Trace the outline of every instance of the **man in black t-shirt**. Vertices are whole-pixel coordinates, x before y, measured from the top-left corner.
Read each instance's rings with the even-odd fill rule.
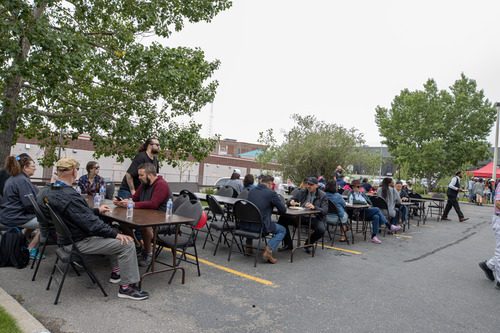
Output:
[[[141,164],[148,163],[153,164],[156,168],[156,172],[159,173],[159,164],[157,156],[160,151],[160,145],[158,139],[154,138],[148,138],[139,150],[139,153],[135,156],[124,177],[121,184],[118,192],[118,196],[124,199],[128,198],[135,193],[136,189],[140,185],[140,181],[138,175],[138,168]]]

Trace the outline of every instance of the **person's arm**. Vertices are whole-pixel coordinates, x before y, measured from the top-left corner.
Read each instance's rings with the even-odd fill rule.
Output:
[[[285,205],[280,198],[277,193],[273,191],[272,194],[272,205],[278,210],[278,214],[284,214],[286,211],[286,207]]]
[[[84,179],[87,177],[81,176],[78,180],[77,186],[80,188],[82,194],[86,194],[87,192],[87,185]]]
[[[116,238],[117,233],[114,229],[104,222],[95,214],[93,210],[86,206],[84,199],[75,193],[69,195],[73,196],[68,203],[64,211],[65,217],[73,224],[91,236],[98,236],[106,238]]]
[[[139,201],[135,202],[134,207],[138,209],[158,209],[163,203],[167,201],[169,194],[169,189],[166,183],[160,182],[156,183],[155,181],[151,199],[147,201]]]
[[[36,197],[37,193],[36,189],[34,187],[28,179],[25,180],[27,181],[23,181],[18,183],[19,197],[20,201],[22,204],[25,212],[28,213],[35,213],[34,208],[30,201],[27,197],[28,194],[32,194]]]
[[[138,168],[140,164],[144,163],[143,159],[141,154],[139,152],[139,154],[135,156],[125,175],[126,181],[130,190],[131,194],[134,194],[136,190],[135,188],[134,181],[133,179],[138,177]]]
[[[328,200],[326,196],[323,196],[314,208],[319,210],[322,212],[316,215],[320,215],[322,217],[327,215],[328,213]]]

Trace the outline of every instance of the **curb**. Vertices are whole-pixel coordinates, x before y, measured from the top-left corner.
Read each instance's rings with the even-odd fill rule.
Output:
[[[11,296],[0,287],[0,304],[5,310],[8,314],[14,318],[18,326],[22,332],[27,333],[49,333],[51,332],[47,329],[35,318],[19,303]]]

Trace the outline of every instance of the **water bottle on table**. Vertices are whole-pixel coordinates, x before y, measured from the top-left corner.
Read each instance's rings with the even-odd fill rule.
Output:
[[[167,219],[171,217],[173,214],[173,204],[172,199],[170,199],[167,201],[166,208],[166,215]]]
[[[101,202],[103,202],[105,200],[106,194],[106,189],[104,185],[103,184],[100,188],[99,193],[101,198]]]
[[[127,207],[126,218],[132,218],[133,216],[134,203],[132,199],[133,198],[129,198],[127,203]]]
[[[94,196],[94,208],[99,208],[99,207],[101,203],[101,198],[100,194],[96,193]]]

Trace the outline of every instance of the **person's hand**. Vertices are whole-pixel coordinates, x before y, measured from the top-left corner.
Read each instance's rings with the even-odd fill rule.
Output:
[[[102,214],[109,212],[111,210],[109,206],[107,205],[102,205],[97,209],[99,209],[99,213]]]
[[[402,200],[403,201],[407,201],[410,200],[406,197],[403,197]]]
[[[113,203],[115,206],[122,207],[127,207],[128,200],[121,200],[113,199]]]
[[[135,189],[131,189],[130,191],[132,196],[133,195],[134,195],[136,191]]]
[[[290,203],[290,206],[298,206],[299,204],[299,203],[292,199],[289,203]]]
[[[305,204],[305,208],[310,209],[314,209],[315,207],[313,204],[308,202],[308,203]]]
[[[133,241],[132,237],[122,234],[118,233],[116,237],[116,239],[120,240],[121,244],[124,245],[128,244],[128,243]]]

